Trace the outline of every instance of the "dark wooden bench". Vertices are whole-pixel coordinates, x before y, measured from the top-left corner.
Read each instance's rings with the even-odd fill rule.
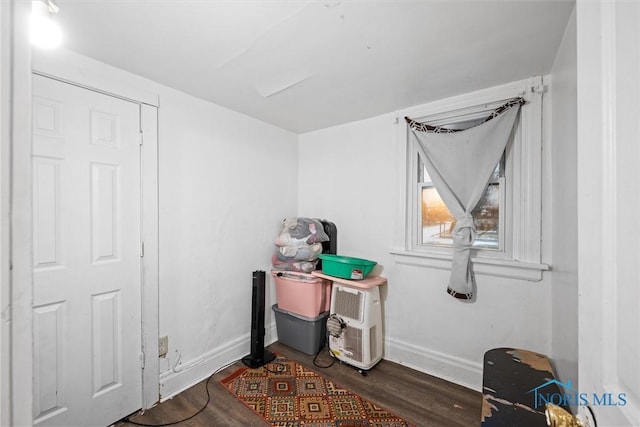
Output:
[[[545,355],[525,350],[509,348],[497,348],[487,351],[484,356],[483,378],[482,427],[540,427],[547,426],[545,414],[545,398],[552,396],[558,397],[562,395],[559,385],[565,385],[556,381],[550,361]]]

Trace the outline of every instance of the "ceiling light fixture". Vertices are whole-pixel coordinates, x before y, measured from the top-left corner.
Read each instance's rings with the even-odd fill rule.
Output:
[[[58,24],[53,20],[53,16],[60,10],[54,0],[34,0],[32,3],[31,26],[31,43],[38,47],[50,49],[59,46],[62,40],[62,32]]]

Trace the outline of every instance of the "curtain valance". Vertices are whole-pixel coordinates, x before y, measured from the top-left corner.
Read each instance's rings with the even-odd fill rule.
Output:
[[[453,133],[463,131],[469,129],[452,129],[441,126],[433,126],[425,123],[421,123],[405,116],[405,120],[411,129],[422,132],[441,133]],[[519,106],[525,104],[526,102],[523,98],[519,97],[509,100],[490,112],[483,122],[477,124],[474,126],[479,126],[498,116],[507,110],[515,106]]]

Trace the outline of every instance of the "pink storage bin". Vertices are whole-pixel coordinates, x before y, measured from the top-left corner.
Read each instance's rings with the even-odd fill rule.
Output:
[[[272,275],[275,281],[277,304],[280,309],[289,312],[303,316],[313,318],[330,309],[332,281],[316,277],[310,274],[298,272],[272,270]]]

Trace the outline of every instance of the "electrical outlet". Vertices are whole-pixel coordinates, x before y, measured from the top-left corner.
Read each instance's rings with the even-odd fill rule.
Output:
[[[159,357],[164,357],[167,355],[168,351],[168,336],[164,336],[159,338],[158,347],[159,353]]]

